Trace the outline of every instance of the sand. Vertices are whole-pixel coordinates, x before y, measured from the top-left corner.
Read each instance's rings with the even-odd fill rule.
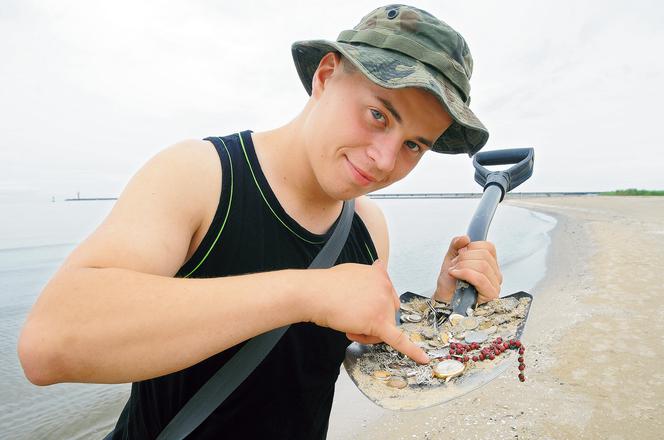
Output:
[[[511,200],[506,202],[555,216],[559,222],[553,232],[545,279],[531,292],[535,297],[523,339],[526,346],[527,381],[521,384],[516,377],[516,366],[489,384],[451,402],[434,408],[410,412],[393,412],[378,408],[361,395],[342,371],[329,430],[329,439],[443,439],[658,439],[664,437],[664,197],[607,197],[597,196]]]

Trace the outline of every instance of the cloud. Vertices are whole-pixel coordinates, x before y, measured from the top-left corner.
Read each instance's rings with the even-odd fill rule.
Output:
[[[63,2],[3,2],[0,17],[1,82],[0,117],[7,128],[0,133],[0,172],[10,185],[36,187],[46,192],[71,193],[82,188],[118,191],[135,171],[155,152],[181,139],[229,133],[248,128],[263,130],[283,124],[298,112],[307,99],[289,56],[292,41],[315,38],[334,39],[340,30],[354,26],[365,13],[383,2],[257,2],[250,8],[240,2],[183,1],[169,2]],[[454,2],[413,2],[441,17],[465,35],[475,58],[472,95],[473,109],[491,130],[489,147],[536,146],[536,174],[523,190],[595,190],[631,186],[664,187],[654,163],[663,157],[657,128],[664,67],[661,57],[653,56],[664,43],[661,27],[662,6],[656,2]],[[476,191],[468,158],[428,155],[411,175],[390,190],[398,191]]]

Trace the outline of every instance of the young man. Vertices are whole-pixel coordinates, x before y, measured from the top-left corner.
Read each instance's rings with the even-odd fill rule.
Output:
[[[107,218],[93,234],[76,248],[45,288],[27,320],[18,348],[27,379],[40,386],[60,382],[133,383],[131,396],[118,421],[113,438],[155,438],[193,394],[237,351],[244,341],[276,327],[293,324],[268,356],[224,403],[194,432],[190,438],[219,438],[240,435],[247,438],[325,438],[336,378],[349,339],[369,343],[383,341],[421,363],[429,361],[423,351],[403,336],[393,321],[398,300],[386,270],[389,249],[386,225],[379,208],[363,195],[405,178],[427,151],[475,154],[485,143],[489,134],[468,108],[472,59],[466,43],[456,31],[424,11],[401,5],[392,5],[372,11],[351,31],[342,32],[337,42],[309,41],[292,45],[296,67],[310,98],[301,113],[285,126],[263,133],[242,132],[224,137],[182,142],[156,155],[131,180]],[[450,300],[457,279],[467,280],[478,288],[481,302],[498,296],[502,279],[492,244],[456,237],[445,255],[435,295],[438,300]],[[357,199],[352,229],[335,267],[323,270],[304,270],[326,241],[346,199]]]

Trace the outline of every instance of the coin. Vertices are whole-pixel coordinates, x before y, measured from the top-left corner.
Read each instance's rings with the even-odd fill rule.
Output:
[[[488,339],[488,335],[486,332],[482,331],[470,331],[466,333],[465,338],[466,343],[474,343],[472,342],[480,343],[484,342]]]
[[[463,372],[464,368],[464,364],[458,361],[454,360],[446,360],[436,364],[433,368],[433,373],[435,377],[442,379],[450,379],[459,375]]]
[[[401,320],[405,322],[416,323],[420,322],[422,320],[422,316],[418,314],[414,313],[409,313],[411,314],[404,314],[401,316]]]

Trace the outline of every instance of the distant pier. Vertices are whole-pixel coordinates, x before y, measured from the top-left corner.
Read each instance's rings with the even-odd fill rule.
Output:
[[[63,200],[65,201],[100,201],[113,200],[117,200],[117,197],[97,197],[93,198],[69,198]]]
[[[482,193],[401,193],[389,194],[380,193],[376,194],[369,194],[368,197],[375,199],[455,199],[478,198],[482,197]],[[574,196],[595,196],[601,194],[598,192],[518,192],[516,193],[508,193],[506,198],[524,198],[547,197]]]

